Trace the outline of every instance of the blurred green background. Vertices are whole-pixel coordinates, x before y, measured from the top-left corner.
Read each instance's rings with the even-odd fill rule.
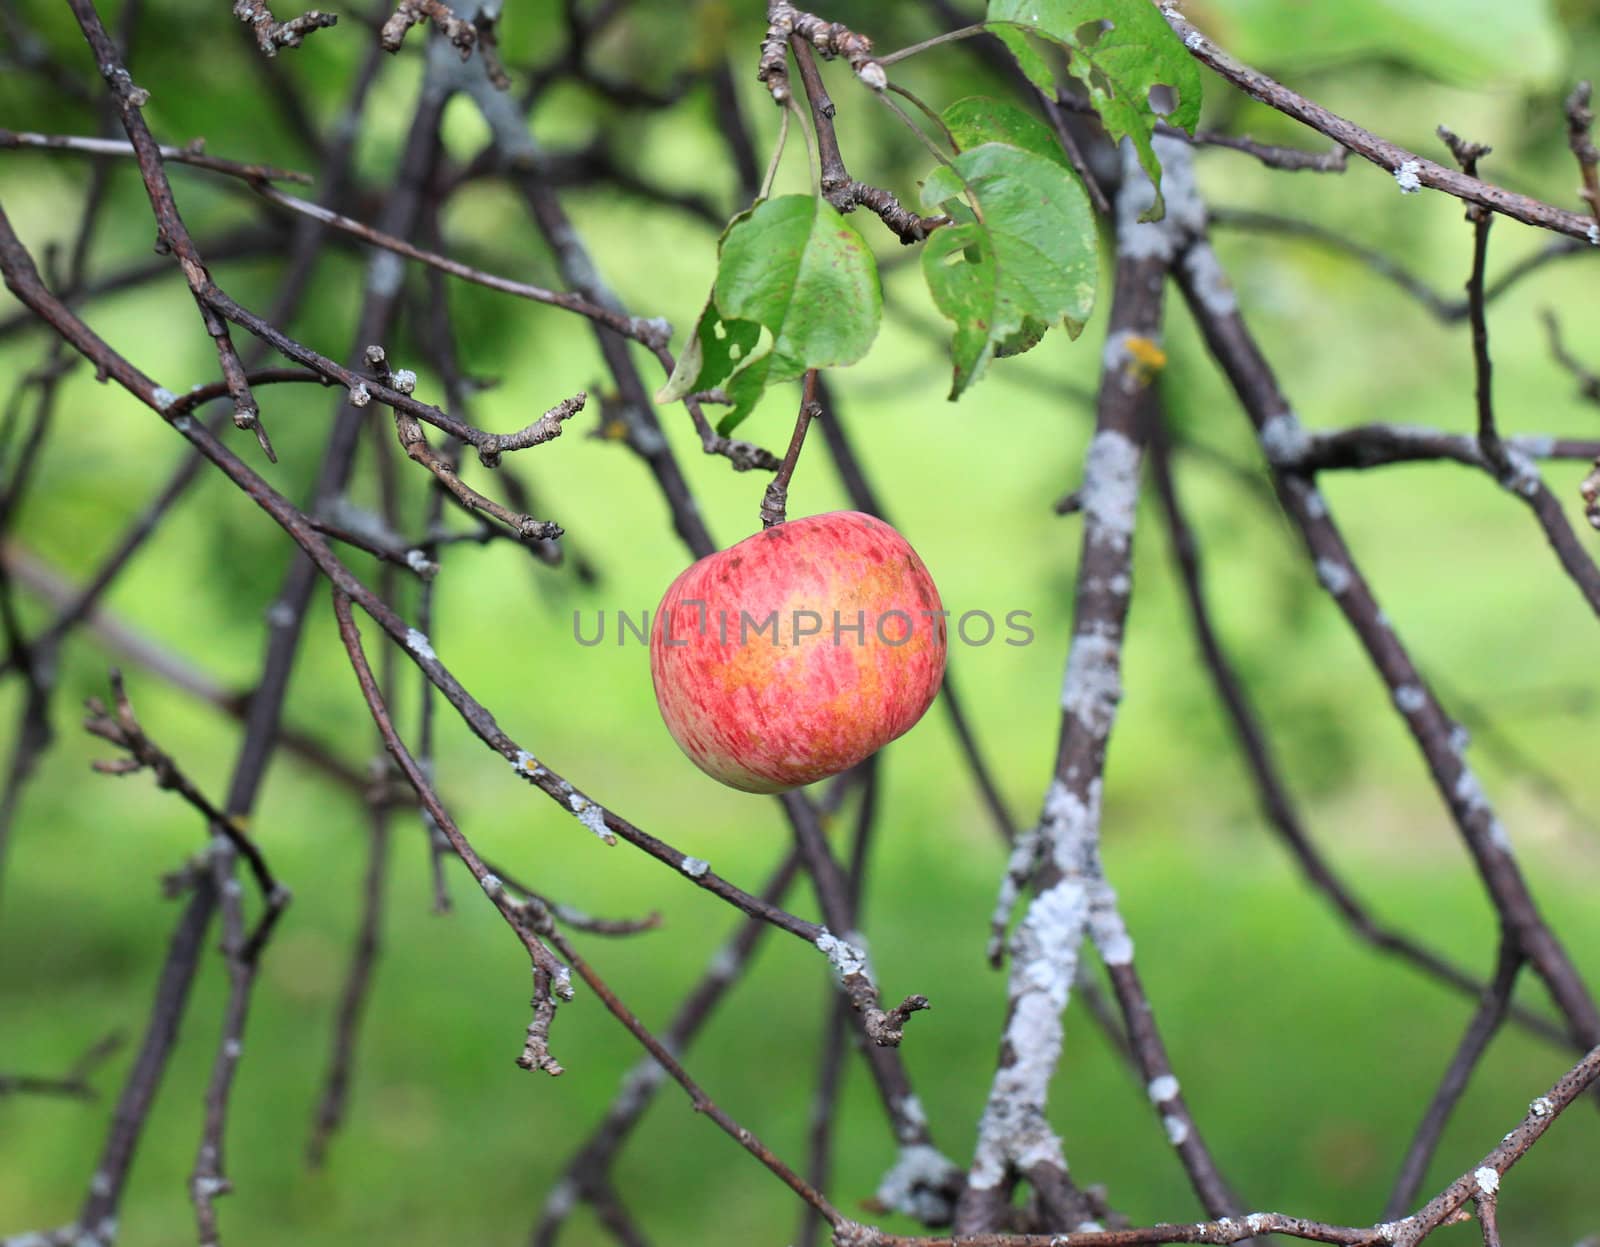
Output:
[[[1372,1220],[1471,1004],[1357,943],[1301,879],[1267,828],[1193,645],[1156,509],[1142,508],[1124,703],[1108,766],[1104,850],[1175,1067],[1218,1162],[1249,1205],[1340,1221]],[[516,1243],[637,1050],[588,992],[557,1017],[558,1081],[517,1070],[529,985],[524,954],[458,869],[451,916],[431,914],[424,836],[411,815],[397,815],[384,941],[346,1125],[321,1172],[303,1159],[356,920],[368,836],[359,803],[281,755],[270,773],[253,828],[296,898],[266,956],[235,1096],[222,1229],[234,1242]],[[1008,803],[1023,822],[1035,816],[1054,756],[1079,526],[1050,505],[1079,481],[1108,293],[1078,344],[1055,333],[951,406],[942,328],[911,257],[872,219],[856,221],[886,267],[887,316],[871,356],[830,381],[872,479],[954,610],[1032,611],[1033,645],[952,648],[951,666]],[[557,443],[506,460],[600,575],[591,587],[504,544],[453,547],[438,580],[434,648],[515,737],[588,793],[753,891],[787,851],[777,803],[719,788],[684,760],[658,721],[643,647],[614,644],[613,611],[649,609],[686,560],[653,481],[621,444],[598,438],[594,403]],[[1189,447],[1175,465],[1204,550],[1211,603],[1315,837],[1381,916],[1486,975],[1496,948],[1492,911],[1397,715],[1267,495],[1249,431],[1174,300],[1162,391]],[[1450,709],[1476,730],[1472,753],[1550,920],[1600,991],[1594,620],[1518,502],[1459,466],[1413,466],[1325,477],[1323,490],[1390,617]],[[107,1029],[139,1033],[175,913],[156,879],[202,845],[203,826],[148,779],[91,776],[107,748],[76,730],[81,698],[105,691],[109,652],[83,633],[64,651],[52,749],[23,797],[0,897],[0,1072],[55,1073]],[[1187,8],[1219,41],[1385,136],[1443,160],[1436,123],[1494,145],[1485,176],[1555,203],[1577,205],[1559,100],[1600,64],[1600,21],[1592,4],[1373,0],[1351,6],[1217,0]],[[1005,856],[939,710],[888,751],[865,925],[885,995],[930,994],[902,1049],[940,1145],[964,1164],[995,1061],[1005,982],[982,961],[986,923]],[[1218,231],[1220,254],[1302,420],[1319,428],[1380,419],[1472,428],[1470,343],[1364,267],[1305,242]],[[661,929],[626,941],[579,942],[645,1022],[659,1027],[738,919],[721,903],[627,846],[607,849],[443,715],[437,765],[440,788],[473,842],[551,896],[610,917],[660,910]],[[221,5],[151,3],[131,56],[158,137],[234,158],[304,167],[310,159],[264,98],[261,75],[286,78],[321,125],[331,124],[371,35],[354,14],[265,64]],[[232,485],[208,473],[107,598],[110,613],[231,688],[249,687],[290,543]],[[151,413],[80,368],[63,384],[57,424],[9,541],[73,579],[89,573],[184,449]],[[716,1100],[791,1161],[801,1163],[827,982],[815,950],[775,935],[686,1062]],[[788,1242],[794,1199],[667,1088],[620,1159],[615,1182],[659,1242]],[[1433,193],[1401,198],[1390,176],[1355,160],[1344,176],[1274,173],[1233,152],[1205,151],[1198,174],[1212,202],[1312,219],[1400,259],[1452,296],[1466,278],[1471,244],[1458,202]],[[1199,1210],[1137,1082],[1074,1005],[1051,1107],[1075,1171],[1136,1221],[1193,1219]],[[499,379],[472,412],[480,426],[509,431],[574,390],[608,388],[587,325],[565,314],[456,283],[448,291],[467,371]],[[1570,347],[1600,369],[1593,258],[1550,265],[1491,307],[1501,428],[1590,437],[1600,420],[1550,358],[1537,313],[1559,308]],[[559,82],[537,102],[532,131],[555,149],[603,136],[644,178],[735,211],[735,181],[704,85],[657,113],[619,106],[579,83]],[[690,326],[715,269],[715,228],[692,215],[601,185],[564,195],[578,228],[629,310]],[[85,1189],[131,1047],[97,1076],[98,1103],[0,1098],[0,1234],[69,1221]],[[123,1242],[184,1242],[193,1232],[185,1189],[226,981],[210,955],[122,1205]],[[759,4],[633,5],[590,53],[596,73],[655,85],[729,56],[765,160],[777,122],[754,77]],[[1587,1105],[1568,1114],[1505,1183],[1502,1221],[1521,1243],[1568,1243],[1600,1230],[1594,1198],[1600,1121]],[[86,305],[95,329],[174,391],[215,376],[215,359],[178,273]],[[1427,1189],[1474,1163],[1570,1059],[1512,1029],[1498,1038],[1447,1132]],[[286,715],[356,767],[373,756],[373,732],[319,591]],[[557,285],[554,266],[512,191],[486,177],[464,187],[445,217],[448,252],[510,276]],[[89,169],[81,156],[4,152],[0,200],[31,250],[71,245]],[[220,798],[240,732],[235,724],[129,664],[128,685],[150,734]],[[928,155],[837,66],[826,68],[851,171],[912,201]],[[684,412],[659,413],[717,540],[752,532],[764,480],[703,456]],[[868,1079],[852,1063],[841,1107],[834,1199],[854,1212],[895,1157]],[[382,71],[358,148],[373,220],[415,101],[418,34]],[[303,498],[333,411],[333,394],[279,386],[258,396],[282,460],[269,479]],[[330,249],[292,332],[330,356],[349,354],[364,258]],[[91,276],[147,258],[154,231],[135,169],[122,163],[90,255]],[[178,199],[199,244],[271,211],[236,184],[177,168]],[[934,104],[1009,90],[958,45],[897,65],[894,76]],[[94,112],[9,69],[0,79],[0,125],[94,134]],[[501,51],[518,82],[559,48],[564,28],[552,5],[508,6]],[[1322,142],[1207,78],[1206,124],[1308,147]],[[828,10],[892,49],[940,28],[921,4],[852,4]],[[27,0],[13,10],[86,83],[94,69],[63,5]],[[839,508],[846,498],[816,437],[791,489],[791,515]],[[256,310],[270,304],[281,262],[266,257],[214,265],[220,284]],[[740,433],[781,450],[796,397],[773,393]],[[1491,274],[1544,245],[1548,237],[1502,219],[1492,233]],[[488,135],[468,100],[446,113],[448,153],[469,161]],[[43,357],[46,333],[0,339],[0,375],[13,383]],[[409,321],[388,349],[439,402]],[[1552,465],[1546,476],[1576,524],[1579,465]],[[572,615],[604,609],[607,644],[577,646]],[[14,680],[0,694],[8,743],[23,702]],[[404,463],[408,514],[421,517],[425,482]],[[778,188],[808,186],[797,142]],[[580,1211],[568,1241],[600,1242],[601,1229]],[[399,713],[414,725],[419,690],[409,674]],[[354,496],[376,497],[367,458]],[[30,628],[50,612],[24,597]]]

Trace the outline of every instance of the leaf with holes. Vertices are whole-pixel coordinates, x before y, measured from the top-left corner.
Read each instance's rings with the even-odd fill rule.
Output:
[[[952,347],[954,374],[950,398],[955,399],[981,376],[991,358],[1030,349],[1050,324],[1063,323],[1074,338],[1092,311],[1099,268],[1096,223],[1085,190],[1073,171],[1043,156],[1008,144],[986,143],[958,155],[950,166],[938,167],[923,185],[923,203],[952,216],[952,223],[937,230],[924,245],[923,269],[936,305],[955,325]]]
[[[768,386],[801,377],[808,369],[849,365],[866,355],[881,320],[882,299],[875,262],[864,241],[835,209],[818,197],[792,195],[765,201],[734,219],[720,241],[718,275],[692,338],[656,401],[671,402],[698,391],[723,388],[733,407],[717,426],[725,434],[746,418]]]
[[[1057,87],[1049,63],[1030,37],[1037,36],[1068,50],[1067,71],[1087,88],[1093,105],[1112,138],[1128,137],[1135,144],[1141,164],[1159,190],[1144,219],[1158,219],[1165,209],[1159,191],[1160,166],[1151,142],[1155,124],[1163,119],[1192,133],[1200,116],[1201,80],[1198,66],[1149,0],[989,0],[986,22],[1007,45],[1028,77],[1042,90],[1053,93]]]

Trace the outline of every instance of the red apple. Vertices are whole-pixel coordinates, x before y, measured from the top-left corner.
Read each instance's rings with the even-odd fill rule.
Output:
[[[670,585],[654,618],[650,663],[658,702],[668,730],[690,759],[712,777],[743,792],[774,793],[805,785],[848,769],[909,730],[924,714],[939,688],[946,663],[946,633],[940,598],[928,570],[907,542],[887,523],[859,512],[836,512],[784,522],[696,562]]]

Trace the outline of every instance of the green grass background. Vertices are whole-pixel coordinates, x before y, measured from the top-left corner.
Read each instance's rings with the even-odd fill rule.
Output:
[[[1193,646],[1155,509],[1141,508],[1125,699],[1108,766],[1104,847],[1172,1059],[1206,1138],[1248,1205],[1343,1221],[1370,1221],[1472,1005],[1354,942],[1267,832]],[[569,1073],[554,1081],[515,1069],[530,988],[523,954],[459,870],[452,916],[431,914],[422,831],[397,817],[383,946],[346,1127],[321,1173],[302,1159],[356,919],[367,834],[359,805],[287,757],[271,769],[253,827],[296,899],[263,964],[231,1121],[224,1231],[233,1242],[517,1243],[571,1150],[603,1110],[637,1050],[588,992],[559,1013],[553,1041]],[[1054,335],[953,405],[921,275],[869,219],[891,301],[869,359],[834,380],[842,414],[893,519],[923,555],[952,610],[1032,611],[1033,645],[953,648],[951,665],[1008,803],[1029,820],[1050,778],[1080,527],[1050,504],[1079,481],[1090,416],[1061,387],[1094,385],[1106,299],[1080,343]],[[507,460],[602,574],[591,589],[502,545],[453,549],[439,578],[434,648],[521,744],[614,809],[754,891],[786,851],[777,804],[719,788],[679,755],[655,713],[644,648],[614,645],[612,611],[649,609],[686,560],[652,480],[621,446],[591,437],[593,405],[558,442]],[[1595,826],[1595,622],[1519,503],[1466,469],[1418,465],[1324,479],[1324,493],[1396,628],[1455,713],[1490,726],[1471,751],[1550,920],[1600,991],[1600,845]],[[1495,955],[1493,913],[1386,695],[1265,495],[1247,427],[1174,304],[1163,392],[1187,438],[1214,453],[1181,456],[1178,475],[1205,553],[1210,601],[1315,837],[1381,916],[1486,974]],[[54,719],[60,737],[26,791],[0,895],[0,1070],[51,1073],[112,1027],[138,1034],[176,913],[155,880],[202,844],[203,827],[147,777],[98,778],[86,766],[108,751],[76,730],[80,698],[104,690],[108,653],[83,634],[66,650]],[[866,929],[885,994],[929,993],[902,1049],[941,1146],[964,1162],[995,1060],[1005,989],[981,953],[1002,854],[941,712],[887,751]],[[1470,345],[1366,270],[1299,243],[1218,234],[1242,302],[1303,421],[1319,428],[1382,419],[1471,428]],[[660,1025],[738,919],[728,908],[627,846],[607,849],[442,716],[439,785],[473,842],[553,896],[607,916],[661,911],[662,929],[628,941],[581,940],[586,952],[646,1023]],[[290,546],[249,500],[208,474],[107,598],[110,611],[231,687],[247,687]],[[80,369],[63,386],[56,430],[10,540],[69,575],[85,576],[180,455],[179,440],[147,411]],[[687,1059],[711,1095],[788,1159],[800,1163],[825,999],[824,964],[809,947],[775,934]],[[1306,70],[1295,84],[1417,150],[1437,154],[1436,121],[1497,145],[1488,175],[1556,202],[1572,202],[1557,101],[1565,77],[1439,83],[1372,59]],[[662,1243],[787,1242],[795,1201],[667,1088],[620,1159],[616,1183]],[[1051,1107],[1075,1171],[1138,1222],[1199,1214],[1141,1089],[1074,1005]],[[1460,288],[1470,244],[1457,202],[1434,194],[1401,198],[1389,176],[1357,162],[1343,178],[1274,174],[1220,151],[1200,157],[1201,184],[1216,202],[1308,216],[1404,259],[1442,290]],[[249,63],[221,14],[178,5],[160,11],[134,60],[159,135],[242,158],[304,163],[291,137],[260,121]],[[486,427],[511,430],[571,391],[606,384],[586,326],[562,314],[459,285],[450,290],[468,370],[500,378],[472,413]],[[1592,259],[1551,266],[1495,305],[1490,318],[1502,428],[1590,436],[1598,418],[1550,361],[1536,313],[1561,308],[1570,344],[1598,367]],[[219,958],[209,954],[122,1207],[123,1242],[181,1242],[193,1233],[185,1189],[225,985]],[[0,1099],[0,1233],[64,1223],[77,1209],[129,1050],[99,1075],[99,1103]],[[610,192],[573,192],[567,206],[629,309],[690,325],[714,269],[714,235],[700,223]],[[538,138],[559,145],[619,124],[648,176],[730,202],[732,180],[703,92],[661,117],[623,117],[564,86],[534,114]],[[1586,1105],[1566,1116],[1505,1184],[1503,1221],[1522,1243],[1568,1243],[1600,1229],[1593,1199],[1600,1122]],[[88,306],[94,328],[174,391],[211,376],[216,365],[177,275]],[[1473,1164],[1570,1059],[1511,1030],[1497,1041],[1445,1136],[1429,1187]],[[372,731],[319,592],[286,715],[354,765],[372,755]],[[451,252],[528,280],[554,282],[553,265],[510,193],[487,180],[465,191],[446,220]],[[128,683],[147,728],[210,794],[223,792],[239,729],[134,667]],[[0,200],[33,252],[72,239],[86,166],[72,157],[5,154]],[[763,482],[704,456],[680,408],[660,413],[714,535],[726,544],[754,529]],[[926,156],[833,73],[850,167],[911,199]],[[867,1078],[852,1064],[841,1108],[835,1199],[855,1211],[894,1156]],[[302,497],[330,420],[331,394],[286,386],[259,395],[283,462],[270,479]],[[359,256],[331,255],[294,332],[329,355],[346,355],[363,272]],[[391,168],[415,92],[418,56],[385,68],[358,164],[374,180]],[[327,119],[362,37],[352,21],[279,59]],[[152,233],[137,176],[123,167],[91,259],[101,267],[144,255]],[[663,75],[701,50],[657,63],[668,6],[649,6],[595,53],[603,69]],[[179,202],[201,240],[257,210],[239,190],[178,169]],[[19,80],[0,85],[0,119],[13,126],[90,133],[94,121]],[[949,48],[906,66],[906,81],[939,104],[993,86]],[[790,492],[792,515],[845,505],[817,437]],[[1208,115],[1264,138],[1310,140],[1208,80]],[[218,279],[251,307],[269,303],[275,264],[218,264]],[[702,4],[692,19],[738,55],[755,46],[747,16]],[[1566,77],[1595,63],[1593,14],[1569,5]],[[777,392],[742,431],[781,448],[795,396]],[[486,136],[467,103],[447,114],[448,149],[465,160]],[[47,340],[39,332],[0,343],[0,376],[32,368]],[[166,35],[203,19],[226,54],[185,58]],[[1503,267],[1546,239],[1500,221],[1491,263]],[[90,68],[54,5],[28,10],[78,69]],[[1505,736],[1577,799],[1574,811],[1492,743]],[[513,64],[554,44],[544,18],[507,37]],[[926,32],[912,6],[889,6],[882,46]],[[608,644],[578,647],[571,615],[608,611]],[[1576,524],[1579,465],[1547,473]],[[765,153],[773,122],[754,89],[746,98]],[[390,351],[441,393],[404,337]],[[806,188],[797,145],[778,185]],[[418,690],[409,675],[400,713],[414,724]],[[21,705],[14,685],[0,695],[8,726]],[[600,1241],[580,1212],[569,1241]],[[837,14],[871,28],[866,5]]]

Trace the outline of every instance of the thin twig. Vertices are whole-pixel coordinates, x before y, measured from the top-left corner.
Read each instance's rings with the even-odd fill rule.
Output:
[[[202,139],[183,147],[162,145],[156,148],[162,161],[183,164],[251,181],[279,181],[303,184],[312,184],[313,178],[306,173],[265,165],[241,163],[205,155]],[[0,149],[30,148],[74,152],[99,156],[136,157],[137,152],[132,142],[100,138],[20,132],[0,128]]]
[[[89,1080],[96,1071],[125,1044],[125,1037],[119,1032],[112,1032],[94,1043],[79,1058],[64,1076],[52,1077],[11,1074],[0,1074],[0,1096],[31,1094],[86,1100],[98,1100],[99,1094]]]
[[[1485,305],[1485,276],[1489,232],[1493,221],[1492,213],[1470,204],[1466,217],[1473,226],[1473,255],[1471,271],[1466,287],[1472,337],[1478,444],[1483,455],[1499,477],[1508,477],[1512,471],[1511,464],[1496,428],[1493,402],[1492,363],[1489,352]],[[1478,160],[1491,150],[1488,146],[1463,140],[1442,125],[1437,130],[1466,174],[1476,176]]]
[[[766,488],[759,513],[763,528],[770,528],[785,522],[788,490],[810,422],[822,413],[816,397],[818,376],[817,370],[811,368],[805,375],[801,402],[790,444],[776,475]]]
[[[213,283],[179,213],[163,166],[161,152],[140,112],[150,93],[135,85],[90,0],[67,0],[105,78],[133,148],[155,216],[161,240],[174,253],[190,287],[208,334],[213,338],[221,369],[234,405],[233,419],[237,428],[252,431],[270,463],[276,460],[245,374],[245,370],[223,321],[206,298]]]
[[[1591,133],[1595,115],[1591,106],[1592,88],[1590,81],[1579,81],[1565,101],[1564,110],[1568,125],[1568,142],[1579,168],[1583,183],[1582,197],[1588,204],[1596,222],[1600,224],[1600,151],[1595,144]]]
[[[626,317],[572,293],[560,292],[491,274],[427,250],[354,219],[292,195],[288,195],[260,182],[253,189],[268,202],[313,219],[374,246],[429,266],[470,283],[579,314],[597,322],[656,351],[668,344],[672,335],[672,326],[660,318]]]
[[[1480,1002],[1407,1150],[1382,1214],[1386,1220],[1394,1220],[1413,1204],[1453,1110],[1465,1091],[1471,1076],[1507,1014],[1515,982],[1524,960],[1512,941],[1502,939],[1495,976],[1482,990]]]
[[[521,1067],[559,1075],[564,1070],[548,1049],[548,1028],[558,1002],[571,999],[570,973],[540,940],[539,923],[526,902],[510,897],[502,881],[490,872],[443,805],[432,786],[397,733],[365,655],[348,596],[336,589],[333,601],[340,634],[370,712],[388,750],[419,799],[489,899],[523,943],[532,963],[534,983],[534,1021],[529,1025],[524,1053],[516,1060]]]
[[[135,715],[120,672],[113,670],[109,676],[113,702],[110,709],[96,697],[88,698],[85,730],[127,752],[127,758],[95,761],[92,768],[103,774],[122,776],[149,769],[159,788],[174,791],[195,810],[246,859],[268,908],[280,909],[289,902],[289,891],[278,882],[257,844],[241,825],[211,802],[173,761],[152,742]]]

